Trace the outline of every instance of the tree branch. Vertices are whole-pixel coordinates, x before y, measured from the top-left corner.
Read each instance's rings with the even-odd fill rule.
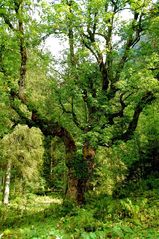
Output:
[[[124,94],[123,92],[120,96],[120,100],[121,108],[118,112],[112,113],[112,114],[108,116],[108,121],[110,125],[113,125],[114,123],[114,118],[118,117],[122,118],[120,117],[123,117],[124,110],[126,107],[127,106],[123,99]]]
[[[130,49],[133,48],[140,39],[140,34],[142,31],[143,30],[141,25],[142,17],[142,13],[140,16],[138,22],[136,22],[138,18],[138,14],[134,13],[134,19],[132,23],[132,28],[134,31],[133,30],[131,34],[128,38],[127,43],[126,41],[124,52],[122,57],[119,63],[117,72],[116,73],[115,81],[117,81],[119,78],[120,73],[128,59]],[[135,33],[135,36],[132,35]]]
[[[71,106],[72,110],[71,112],[73,119],[73,121],[78,128],[82,130],[84,130],[84,127],[81,126],[77,118],[77,116],[74,110],[73,96],[72,98]]]
[[[18,94],[12,90],[10,93],[10,105],[13,110],[17,113],[20,119],[19,123],[28,125],[30,127],[38,127],[42,132],[45,136],[56,136],[63,139],[66,148],[66,152],[71,152],[76,150],[76,146],[74,142],[74,140],[69,132],[57,122],[52,122],[46,119],[38,113],[38,112],[34,107],[33,105],[29,105],[29,103],[23,98],[21,99]],[[25,104],[32,116],[31,118],[28,118],[24,112],[20,109],[14,101],[16,98],[20,100],[21,102]]]
[[[0,17],[2,17],[4,21],[9,27],[11,30],[16,31],[16,30],[10,21],[7,15],[3,13],[0,13]]]
[[[69,114],[72,116],[73,121],[78,128],[82,130],[85,128],[83,127],[82,127],[77,118],[77,116],[74,111],[73,97],[72,99],[71,106],[71,110],[67,110],[64,106],[62,102],[62,100],[59,93],[57,91],[59,98],[59,102],[62,109],[64,113]]]
[[[96,59],[98,63],[98,56],[94,50],[92,49],[90,44],[84,39],[82,39],[82,42],[86,48],[90,50],[90,51]],[[89,37],[87,35],[83,33],[83,37],[84,35],[87,39]]]
[[[120,140],[127,141],[131,139],[137,127],[138,122],[139,118],[139,117],[145,106],[151,103],[155,98],[155,97],[152,92],[148,91],[150,92],[145,93],[145,94],[141,99],[136,106],[134,110],[134,113],[132,119],[129,123],[127,130],[122,134],[118,136],[113,138],[112,141],[113,143],[118,140]]]

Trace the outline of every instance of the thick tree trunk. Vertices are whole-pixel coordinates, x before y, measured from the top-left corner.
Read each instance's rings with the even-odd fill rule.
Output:
[[[68,167],[67,182],[66,198],[67,198],[72,201],[77,202],[78,188],[78,180],[75,174],[75,172],[74,168]]]
[[[78,179],[77,188],[77,201],[80,205],[85,203],[85,192],[88,190],[89,186],[89,182],[93,174],[93,170],[95,165],[94,160],[96,152],[94,148],[88,143],[90,142],[85,142],[83,146],[83,152],[82,165],[81,163],[82,167],[83,168],[78,170],[83,170],[80,175],[82,176]]]
[[[83,146],[83,155],[82,159],[77,157],[75,150],[73,154],[68,153],[67,158],[67,163],[66,163],[68,170],[68,181],[66,194],[66,198],[68,198],[75,202],[79,205],[81,205],[85,203],[85,192],[88,190],[89,186],[89,182],[92,176],[94,167],[95,149],[87,142],[85,142]]]
[[[66,198],[72,201],[77,202],[77,196],[78,188],[77,190],[78,179],[76,170],[75,165],[77,150],[76,151],[76,146],[73,140],[70,140],[72,139],[68,137],[64,140],[66,151],[66,164],[68,172],[67,173],[67,179],[66,194]]]
[[[9,160],[7,165],[5,177],[4,184],[3,198],[2,200],[3,204],[8,205],[9,201],[10,186],[11,171],[11,160],[10,162]]]

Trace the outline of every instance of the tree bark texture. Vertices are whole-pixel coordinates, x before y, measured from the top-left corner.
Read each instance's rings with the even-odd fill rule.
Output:
[[[85,192],[88,190],[89,186],[89,182],[93,174],[93,170],[95,165],[94,160],[96,152],[94,148],[88,143],[90,142],[85,142],[83,146],[83,156],[81,164],[81,168],[78,169],[79,173],[80,177],[79,175],[77,186],[77,201],[79,205],[84,204],[85,202]]]

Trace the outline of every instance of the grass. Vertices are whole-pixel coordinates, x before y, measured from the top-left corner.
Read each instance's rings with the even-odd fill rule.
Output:
[[[12,200],[9,206],[5,207],[0,204],[0,238],[21,239],[103,239],[107,238],[122,239],[122,238],[129,239],[159,239],[159,196],[157,190],[150,190],[136,196],[135,194],[129,198],[119,199],[114,199],[105,196],[92,199],[92,201],[87,204],[82,208],[76,207],[71,203],[69,201],[62,204],[62,199],[55,196],[44,196],[26,195],[23,197]]]
[[[62,200],[56,197],[52,198],[53,197],[43,196],[44,197],[39,196],[29,195],[29,197],[21,198],[17,198],[10,203],[7,207],[1,205],[0,215],[1,229],[0,227],[1,233],[1,238],[47,238],[54,234],[58,235],[58,230],[54,229],[57,222],[57,217],[55,220],[55,215],[49,215],[49,211],[57,210],[57,208],[62,204]]]

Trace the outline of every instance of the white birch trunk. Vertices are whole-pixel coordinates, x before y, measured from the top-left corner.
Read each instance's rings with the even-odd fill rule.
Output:
[[[11,162],[9,159],[7,166],[5,177],[4,184],[3,199],[3,204],[7,205],[9,202],[10,185],[11,171]]]

